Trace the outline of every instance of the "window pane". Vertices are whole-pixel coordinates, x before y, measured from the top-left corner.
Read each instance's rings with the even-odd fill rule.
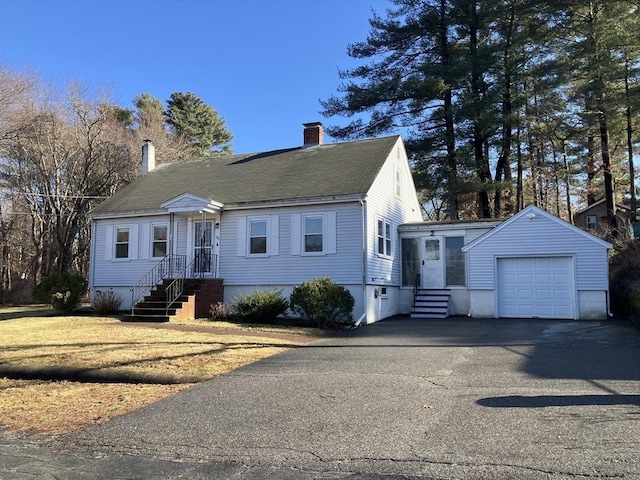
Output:
[[[415,284],[416,278],[420,271],[421,265],[419,255],[420,240],[416,238],[414,239],[402,239],[402,286],[412,286]]]
[[[439,239],[430,239],[425,241],[425,260],[435,261],[440,260],[440,243]]]
[[[385,253],[387,256],[391,256],[391,240],[389,239],[387,239],[385,245],[386,250]]]
[[[305,217],[305,234],[322,234],[322,217]]]
[[[384,254],[384,238],[380,236],[379,238],[378,236],[378,253],[380,254]]]
[[[119,243],[124,242],[128,242],[129,240],[129,230],[126,228],[118,228],[117,230],[116,241]]]
[[[261,236],[266,236],[266,221],[264,220],[252,220],[251,223],[251,235],[252,237]]]
[[[128,258],[128,243],[119,243],[121,244],[116,244],[116,258]]]
[[[445,244],[446,268],[446,280],[447,286],[466,286],[465,260],[465,256],[461,249],[464,245],[464,237],[445,237]]]
[[[165,226],[154,226],[153,233],[153,240],[155,241],[159,241],[166,240],[167,238],[167,227]]]
[[[250,254],[266,254],[266,237],[256,237],[250,239]]]
[[[166,242],[154,242],[153,245],[153,257],[164,257],[166,254]]]
[[[323,252],[322,243],[323,238],[321,234],[319,235],[313,234],[315,235],[305,235],[305,252]]]

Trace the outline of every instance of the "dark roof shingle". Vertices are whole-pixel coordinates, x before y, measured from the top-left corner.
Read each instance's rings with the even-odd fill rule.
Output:
[[[294,148],[251,154],[199,158],[163,164],[122,189],[93,210],[92,214],[98,214],[133,211],[158,210],[162,203],[184,193],[188,193],[225,204],[251,203],[267,201],[303,199],[318,197],[364,194],[368,191],[399,136],[394,136],[368,140]]]

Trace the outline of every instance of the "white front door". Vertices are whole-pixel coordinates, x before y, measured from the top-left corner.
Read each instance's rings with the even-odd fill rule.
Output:
[[[213,272],[215,267],[215,258],[213,254],[213,244],[214,240],[213,235],[213,221],[205,221],[203,226],[203,222],[194,222],[194,273],[209,274]]]
[[[439,236],[421,237],[422,272],[421,277],[421,284],[423,288],[444,288],[445,284],[444,268],[443,241],[443,237]]]

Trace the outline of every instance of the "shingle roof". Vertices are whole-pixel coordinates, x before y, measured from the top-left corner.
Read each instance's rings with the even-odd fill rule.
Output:
[[[294,148],[251,154],[199,158],[163,164],[122,189],[93,210],[93,214],[151,210],[158,210],[162,203],[184,193],[188,193],[225,204],[249,203],[280,200],[292,200],[319,197],[363,194],[368,191],[399,136],[394,136],[368,140]]]

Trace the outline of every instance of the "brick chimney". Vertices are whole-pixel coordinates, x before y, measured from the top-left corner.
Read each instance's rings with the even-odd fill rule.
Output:
[[[304,123],[304,142],[303,146],[305,147],[323,144],[323,139],[324,135],[322,123],[320,122],[313,122],[309,123]]]
[[[155,148],[151,140],[147,139],[144,142],[142,149],[142,175],[146,174],[155,169]]]

